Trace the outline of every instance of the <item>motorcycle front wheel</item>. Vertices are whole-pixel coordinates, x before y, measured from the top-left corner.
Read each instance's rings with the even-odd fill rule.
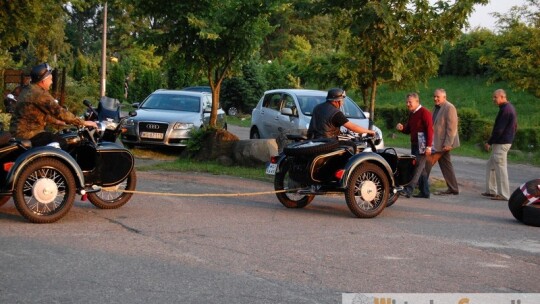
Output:
[[[375,164],[367,163],[362,163],[352,173],[348,182],[348,186],[345,192],[345,196],[347,204],[352,213],[361,218],[373,218],[380,214],[384,209],[388,200],[389,184],[388,179],[382,169]]]
[[[75,199],[76,187],[74,176],[69,168],[59,160],[50,158],[39,158],[24,167],[15,183],[14,192],[14,204],[21,215],[31,222],[36,223],[51,223],[57,221],[67,214],[71,208]]]
[[[104,187],[101,191],[92,193],[88,193],[88,198],[91,203],[95,206],[101,209],[115,209],[120,207],[127,203],[130,199],[132,197],[133,193],[122,192],[125,190],[131,191],[135,190],[137,180],[136,175],[135,169],[132,169],[128,177],[119,184],[111,187]]]
[[[274,183],[274,188],[276,191],[285,190],[292,190],[295,192],[285,192],[275,193],[278,199],[285,207],[290,208],[303,208],[312,202],[314,198],[314,195],[307,195],[295,193],[297,189],[305,188],[308,185],[303,185],[291,179],[289,175],[290,163],[286,162],[283,166],[279,172],[276,172]]]

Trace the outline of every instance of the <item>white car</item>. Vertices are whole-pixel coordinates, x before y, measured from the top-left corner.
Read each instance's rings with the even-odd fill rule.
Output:
[[[317,105],[326,101],[327,91],[296,89],[277,89],[266,91],[252,112],[250,135],[251,139],[264,138],[277,138],[281,133],[290,134],[306,134],[311,119],[313,108]],[[363,127],[368,128],[370,122],[366,115],[352,99],[347,96],[341,110],[347,118],[354,123]],[[380,138],[382,139],[382,131],[373,125],[374,130],[379,133]],[[384,148],[383,140],[376,148]]]
[[[195,92],[176,90],[166,90],[160,89],[152,93],[141,103],[136,103],[132,105],[137,108],[137,115],[128,119],[125,126],[127,130],[121,137],[122,142],[128,146],[141,145],[149,145],[181,147],[186,146],[190,136],[190,132],[197,129],[206,124],[208,124],[212,105],[212,98],[211,94],[204,92]],[[218,126],[226,129],[225,113],[222,109],[218,109]]]

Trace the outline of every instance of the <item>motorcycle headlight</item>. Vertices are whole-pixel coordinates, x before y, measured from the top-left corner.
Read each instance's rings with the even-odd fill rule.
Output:
[[[186,130],[191,129],[195,126],[194,125],[193,123],[184,123],[178,122],[174,124],[173,129],[174,130]]]

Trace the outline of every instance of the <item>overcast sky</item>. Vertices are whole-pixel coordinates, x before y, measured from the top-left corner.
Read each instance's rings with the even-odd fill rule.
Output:
[[[488,5],[483,6],[479,5],[475,6],[475,11],[469,19],[470,27],[473,28],[479,26],[494,30],[496,29],[496,19],[489,14],[495,12],[504,14],[508,12],[512,6],[521,6],[527,2],[524,0],[490,0]]]

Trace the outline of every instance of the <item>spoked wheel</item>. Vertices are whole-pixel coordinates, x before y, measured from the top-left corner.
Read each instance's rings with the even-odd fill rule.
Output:
[[[396,202],[400,195],[399,192],[394,193],[392,192],[390,193],[389,194],[388,200],[386,206],[386,207],[390,207],[391,206]]]
[[[312,202],[314,198],[314,195],[309,195],[299,194],[295,192],[285,192],[281,193],[275,193],[278,199],[285,207],[290,208],[303,208]],[[283,166],[280,171],[276,173],[274,183],[274,188],[276,191],[283,190],[287,190],[298,189],[307,187],[307,185],[303,185],[291,179],[289,175],[290,163],[286,162]]]
[[[127,203],[130,199],[134,193],[127,193],[122,191],[124,190],[133,191],[136,186],[136,172],[134,168],[132,170],[126,179],[116,186],[106,187],[103,188],[102,191],[93,193],[88,193],[88,197],[91,203],[97,207],[103,209],[115,209],[120,207]]]
[[[0,197],[0,206],[2,206],[6,203],[8,202],[11,197],[12,196],[4,196]]]
[[[359,165],[353,172],[350,178],[345,194],[346,201],[349,208],[353,214],[360,218],[373,218],[380,214],[384,209],[388,200],[388,195],[389,183],[387,178],[382,169],[375,165],[369,163],[365,163]]]
[[[36,223],[51,223],[60,219],[65,216],[72,206],[75,198],[76,186],[74,176],[68,167],[59,160],[47,158],[40,158],[27,165],[22,171],[15,184],[14,197],[14,202],[17,209],[21,215],[31,222]]]

